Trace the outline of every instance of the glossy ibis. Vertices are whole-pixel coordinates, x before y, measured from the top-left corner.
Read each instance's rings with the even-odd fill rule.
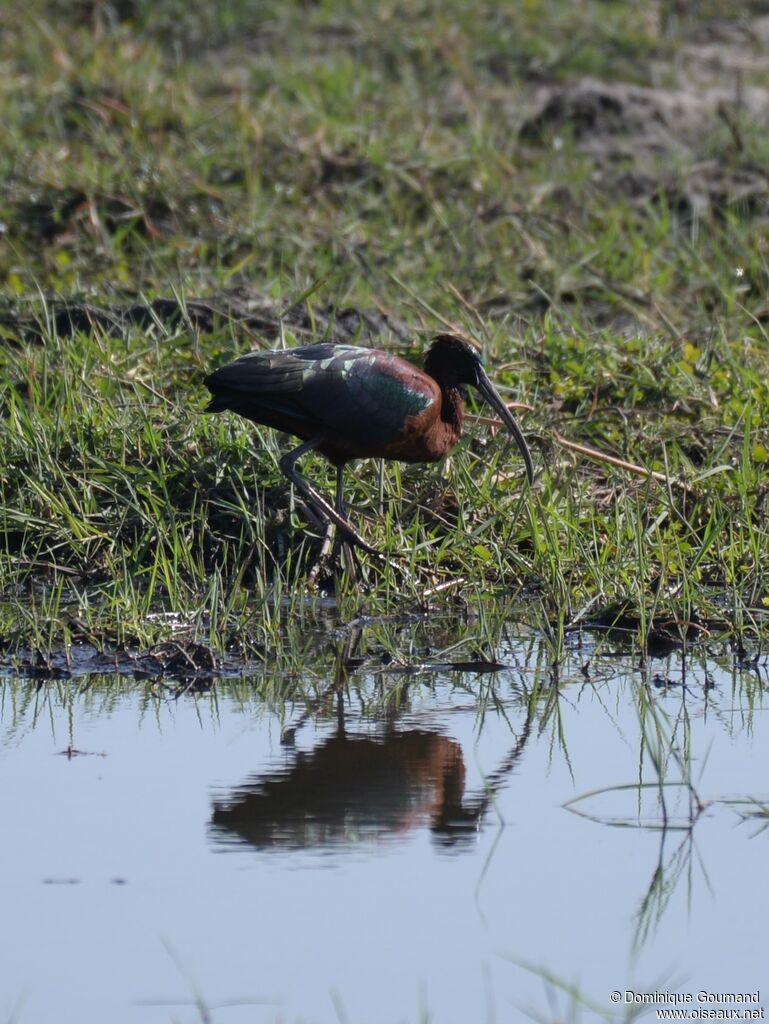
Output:
[[[280,459],[281,470],[304,496],[309,506],[324,520],[337,526],[347,541],[371,553],[377,553],[348,522],[343,501],[343,469],[348,461],[360,458],[381,458],[413,463],[437,461],[452,449],[461,435],[467,384],[475,387],[505,423],[522,454],[530,483],[534,476],[529,448],[514,418],[486,374],[478,351],[457,336],[442,334],[436,338],[427,353],[423,371],[402,358],[385,351],[361,347],[323,343],[282,350],[259,350],[245,355],[211,373],[203,381],[213,396],[206,412],[231,410],[255,422],[298,436],[304,442]],[[337,468],[336,499],[334,508],[297,472],[296,463],[303,454],[316,448]]]

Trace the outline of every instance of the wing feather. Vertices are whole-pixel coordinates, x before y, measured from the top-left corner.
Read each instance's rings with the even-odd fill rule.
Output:
[[[214,397],[206,410],[212,412],[230,409],[257,422],[279,427],[304,437],[320,433],[341,447],[365,449],[389,444],[399,436],[408,418],[419,414],[437,400],[437,385],[431,390],[432,381],[406,361],[378,350],[329,344],[318,344],[286,350],[268,350],[249,353],[211,373],[204,382]]]

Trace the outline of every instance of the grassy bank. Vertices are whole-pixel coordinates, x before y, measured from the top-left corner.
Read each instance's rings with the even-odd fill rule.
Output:
[[[28,643],[45,650],[81,631],[96,638],[152,644],[169,633],[169,612],[190,626],[190,636],[220,648],[244,636],[255,650],[278,634],[280,608],[299,609],[319,545],[277,467],[286,439],[231,417],[203,417],[205,371],[251,347],[340,336],[341,311],[352,308],[379,318],[357,322],[360,342],[393,347],[417,359],[435,330],[459,329],[483,345],[492,378],[515,401],[539,471],[528,492],[519,462],[483,421],[472,428],[448,464],[426,468],[362,464],[350,476],[349,500],[361,531],[396,563],[383,569],[364,564],[365,606],[374,611],[437,600],[476,600],[492,591],[527,604],[532,621],[558,635],[574,619],[630,622],[647,635],[653,621],[692,639],[726,630],[744,642],[763,634],[769,584],[765,562],[769,400],[766,131],[758,112],[769,88],[769,48],[758,3],[730,25],[702,4],[532,3],[465,11],[465,5],[409,3],[375,11],[367,3],[210,5],[199,16],[174,3],[60,4],[38,0],[7,19],[0,43],[3,138],[0,256],[0,628],[6,648]],[[330,492],[333,476],[321,460],[306,459],[307,474]],[[218,312],[205,321],[191,314],[193,301],[214,297]],[[176,300],[141,317],[119,315],[159,297]],[[343,614],[360,609],[359,590],[342,582]],[[268,311],[259,324],[240,315],[246,299]],[[634,469],[594,459],[574,443],[634,464]],[[112,321],[89,316],[85,307],[110,311]],[[78,306],[78,316],[61,315],[62,301]]]

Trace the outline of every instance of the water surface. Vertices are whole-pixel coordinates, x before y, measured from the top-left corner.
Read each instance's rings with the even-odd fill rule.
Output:
[[[578,988],[608,1015],[611,990],[746,991],[766,988],[767,832],[755,810],[769,802],[769,746],[763,666],[740,668],[728,651],[710,648],[639,664],[639,657],[576,640],[554,676],[551,652],[537,640],[510,632],[495,654],[505,667],[494,671],[436,669],[403,673],[385,659],[368,659],[346,672],[327,657],[290,675],[272,665],[239,680],[220,680],[210,692],[179,694],[154,683],[96,676],[46,682],[6,678],[0,690],[0,806],[5,842],[0,898],[0,1020],[296,1022],[452,1022],[525,1020],[524,1007],[551,1019],[569,1019],[570,998],[545,984],[547,972]],[[408,664],[420,663],[412,643]]]

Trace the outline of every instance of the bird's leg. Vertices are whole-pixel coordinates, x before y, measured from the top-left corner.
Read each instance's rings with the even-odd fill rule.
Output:
[[[371,554],[378,556],[379,552],[365,541],[344,516],[335,508],[299,474],[295,464],[300,457],[307,452],[315,449],[324,442],[322,438],[314,438],[281,457],[279,464],[282,471],[293,485],[300,491],[310,506],[327,522],[336,525],[348,543],[359,547]],[[340,487],[340,478],[338,469],[337,484],[337,495]]]
[[[332,551],[336,529],[336,525],[332,522],[326,523],[323,541],[318,556],[317,563],[318,567],[328,558]]]
[[[347,520],[347,515],[344,503],[343,488],[343,479],[344,465],[337,466],[336,485],[335,507],[340,516]]]
[[[324,539],[318,557],[317,568],[328,558],[331,553],[334,541],[336,529],[336,524],[329,520],[326,524]],[[337,475],[336,480],[336,493],[335,508],[338,514],[347,521],[347,514],[344,506],[342,486],[343,482],[343,466],[338,466],[336,471]],[[344,549],[347,550],[347,544]]]
[[[308,577],[309,585],[314,586],[321,571],[325,567],[332,552],[337,531],[337,525],[330,519],[326,524],[323,542],[317,559]],[[343,565],[353,578],[357,578],[358,572],[358,567],[354,552],[354,548],[347,540],[343,540],[341,545]],[[343,466],[337,467],[336,486],[335,509],[338,514],[347,520],[343,497]]]
[[[355,554],[354,546],[345,538],[342,543],[341,553],[342,557],[342,564],[350,576],[354,579],[359,575],[359,568]],[[343,475],[344,467],[340,465],[337,469],[336,489],[335,508],[339,515],[347,521],[347,514],[344,502],[343,489]]]

